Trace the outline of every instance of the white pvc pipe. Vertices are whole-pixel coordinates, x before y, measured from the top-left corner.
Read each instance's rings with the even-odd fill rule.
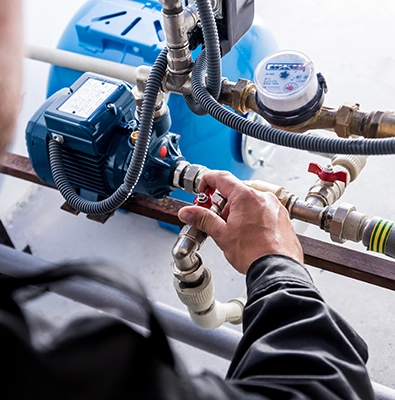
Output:
[[[241,298],[232,300],[227,303],[222,303],[214,299],[213,305],[210,311],[206,313],[202,314],[194,312],[188,307],[191,318],[196,325],[203,329],[214,329],[220,327],[223,323],[228,322],[236,324],[240,324],[242,321],[242,317],[246,300]]]
[[[45,62],[54,65],[84,72],[91,72],[123,80],[131,84],[136,84],[135,72],[136,68],[132,66],[89,56],[79,54],[63,50],[44,47],[30,44],[25,46],[25,57],[35,60]]]

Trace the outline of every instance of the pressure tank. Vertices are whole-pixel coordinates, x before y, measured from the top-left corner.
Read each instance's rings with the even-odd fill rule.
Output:
[[[88,0],[72,19],[65,30],[58,45],[60,49],[135,66],[144,64],[151,66],[166,43],[162,24],[161,4],[157,1],[133,0]],[[223,125],[209,116],[197,116],[190,111],[181,95],[171,94],[168,101],[172,121],[171,132],[181,135],[180,149],[188,162],[201,164],[211,168],[228,170],[241,179],[249,179],[253,172],[243,161],[241,151],[242,135]],[[223,59],[223,76],[235,82],[240,77],[253,80],[255,67],[263,58],[277,49],[277,45],[273,36],[260,20],[255,20],[249,31]],[[48,86],[48,96],[64,87],[68,87],[81,76],[80,72],[58,67],[51,68]],[[191,200],[186,193],[176,192],[174,196],[181,199]],[[194,59],[200,50],[196,49],[194,53]]]

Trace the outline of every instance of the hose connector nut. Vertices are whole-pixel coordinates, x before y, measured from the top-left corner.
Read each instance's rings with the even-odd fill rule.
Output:
[[[186,170],[183,177],[183,185],[182,185],[185,189],[186,192],[191,193],[198,193],[198,187],[200,182],[203,175],[208,169],[206,167],[199,165],[195,164],[191,164]]]
[[[208,268],[204,268],[201,280],[197,286],[184,285],[176,279],[174,281],[174,286],[179,297],[182,303],[188,307],[189,312],[198,313],[203,313],[207,311],[212,307],[214,300],[214,286],[210,270]]]
[[[181,160],[181,161],[177,163],[175,168],[173,171],[173,187],[178,188],[184,189],[183,183],[183,179],[182,178],[186,170],[190,165],[191,164],[184,160]]]
[[[199,260],[197,268],[193,270],[185,271],[180,270],[174,262],[172,263],[172,267],[174,278],[180,282],[183,282],[188,284],[197,282],[202,278],[205,267],[202,260],[200,255],[196,252],[196,256]]]
[[[338,206],[333,215],[332,220],[330,224],[330,229],[329,229],[331,240],[338,243],[344,243],[346,240],[343,235],[344,227],[346,220],[348,216],[351,212],[356,210],[355,206],[348,203],[343,203]]]

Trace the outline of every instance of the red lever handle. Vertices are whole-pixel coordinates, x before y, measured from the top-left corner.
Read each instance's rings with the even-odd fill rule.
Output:
[[[315,174],[322,180],[327,182],[331,182],[340,181],[346,184],[348,181],[348,173],[345,171],[341,171],[331,172],[325,171],[323,167],[322,167],[318,164],[313,162],[309,164],[308,172],[314,173]]]
[[[195,205],[203,207],[210,209],[213,204],[211,196],[213,195],[216,189],[214,188],[207,188],[204,193],[200,193],[199,195],[195,197],[194,202]]]

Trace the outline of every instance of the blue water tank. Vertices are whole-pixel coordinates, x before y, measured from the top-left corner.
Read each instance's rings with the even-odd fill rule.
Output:
[[[166,43],[162,23],[161,4],[157,1],[133,0],[90,0],[85,3],[68,24],[58,44],[58,48],[77,53],[135,66],[152,64]],[[181,95],[171,94],[168,102],[172,121],[171,132],[181,135],[180,144],[181,152],[188,162],[201,164],[213,169],[228,170],[241,179],[250,179],[253,171],[243,163],[241,152],[241,134],[218,122],[210,116],[197,116],[190,111]],[[243,78],[252,80],[255,68],[260,61],[269,54],[277,50],[277,44],[272,34],[260,20],[256,19],[248,32],[223,59],[223,76],[232,81]],[[48,85],[48,96],[60,89],[69,86],[81,76],[81,72],[54,66],[51,70]],[[179,190],[173,193],[173,197],[187,201],[192,201],[192,195]],[[196,58],[200,50],[198,49],[192,54]]]

